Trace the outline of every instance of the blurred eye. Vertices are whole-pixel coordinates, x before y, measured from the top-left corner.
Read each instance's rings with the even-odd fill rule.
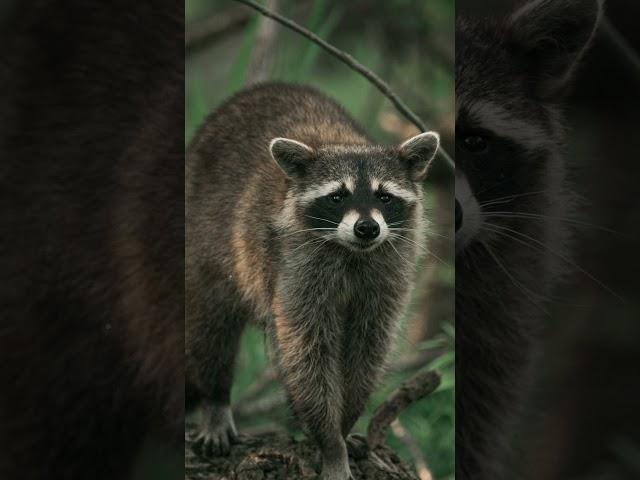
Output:
[[[333,203],[337,204],[342,202],[344,198],[342,194],[336,193],[329,196],[329,200]]]
[[[391,200],[392,199],[390,195],[385,193],[382,193],[378,194],[378,197],[381,202],[385,204],[389,203]]]
[[[468,152],[477,154],[481,153],[485,153],[488,149],[488,142],[487,138],[480,135],[470,135],[462,138],[462,148]]]

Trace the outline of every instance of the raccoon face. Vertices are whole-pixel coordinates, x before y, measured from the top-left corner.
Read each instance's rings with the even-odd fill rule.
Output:
[[[290,188],[283,214],[283,223],[291,227],[339,244],[353,251],[362,252],[371,251],[385,242],[394,240],[398,234],[409,237],[406,233],[415,230],[421,212],[422,192],[421,184],[439,145],[439,136],[431,131],[412,138],[396,148],[391,148],[363,145],[325,145],[315,149],[295,140],[277,138],[272,141],[270,147],[271,155],[290,180]]]
[[[455,206],[456,252],[460,253],[476,241],[485,244],[517,238],[524,223],[531,223],[542,218],[550,204],[560,201],[557,197],[564,176],[559,153],[563,137],[559,107],[577,64],[590,44],[601,15],[602,4],[601,0],[534,0],[527,3],[504,23],[458,21],[456,27],[456,198]]]

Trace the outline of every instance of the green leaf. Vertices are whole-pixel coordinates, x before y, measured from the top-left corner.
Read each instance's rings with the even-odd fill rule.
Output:
[[[251,56],[255,45],[259,26],[262,19],[260,16],[254,16],[245,29],[242,43],[231,72],[228,89],[231,92],[236,92],[244,86],[251,60]]]

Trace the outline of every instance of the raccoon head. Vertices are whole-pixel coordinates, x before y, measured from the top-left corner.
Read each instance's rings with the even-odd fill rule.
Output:
[[[482,241],[504,239],[520,227],[518,223],[546,213],[544,209],[554,202],[558,202],[564,176],[560,153],[563,136],[560,106],[577,66],[593,38],[602,14],[602,0],[534,0],[526,3],[503,23],[459,21],[456,30],[456,198],[455,206],[456,252],[460,253],[477,240]]]
[[[397,238],[394,229],[405,237],[413,237],[405,233],[415,231],[421,215],[422,183],[439,146],[439,136],[433,132],[426,132],[412,138],[395,148],[365,145],[323,145],[313,148],[299,141],[283,138],[276,138],[271,141],[270,150],[272,156],[289,180],[289,189],[280,224],[297,231],[321,237],[327,241],[333,241],[353,251],[362,252],[371,251],[385,242]]]

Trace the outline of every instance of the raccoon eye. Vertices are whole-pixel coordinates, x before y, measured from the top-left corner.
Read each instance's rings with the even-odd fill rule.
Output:
[[[480,135],[470,135],[462,138],[462,147],[467,151],[471,153],[485,153],[488,149],[488,140],[484,137]]]
[[[390,202],[391,202],[392,199],[390,195],[385,193],[380,193],[378,194],[378,198],[382,203],[386,204]]]
[[[333,203],[337,204],[342,202],[344,198],[342,194],[336,193],[329,196],[329,200]]]

